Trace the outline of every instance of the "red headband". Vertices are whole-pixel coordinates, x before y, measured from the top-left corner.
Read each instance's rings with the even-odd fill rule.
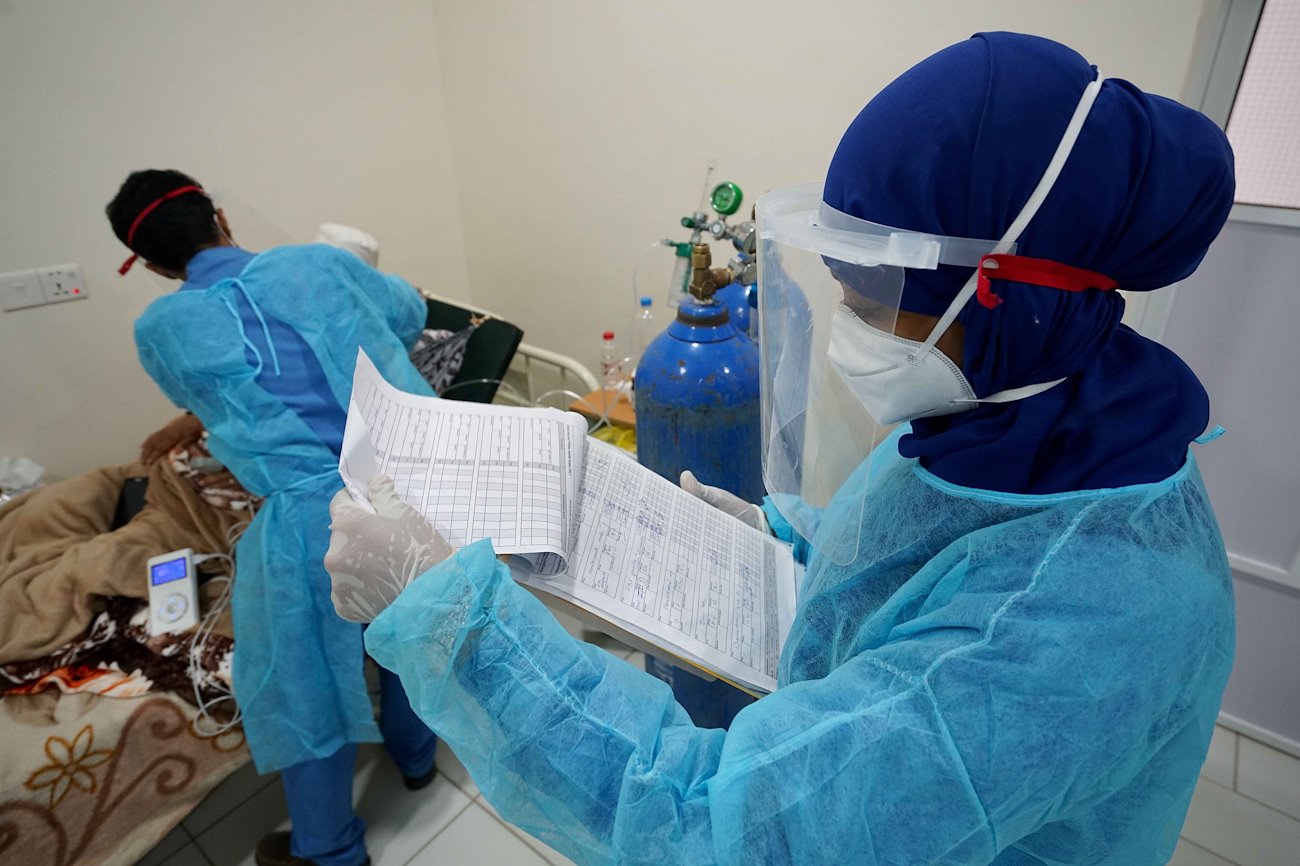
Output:
[[[128,248],[132,247],[135,234],[144,219],[163,203],[188,193],[198,193],[203,194],[202,188],[196,185],[188,185],[176,189],[155,200],[147,206],[139,213],[130,226],[127,232],[125,241]],[[139,257],[134,253],[124,261],[119,270],[119,275],[125,275]]]
[[[1070,266],[1050,260],[1003,254],[991,254],[983,257],[978,270],[977,297],[981,305],[992,310],[1002,303],[1003,299],[992,291],[991,279],[1019,282],[1074,292],[1080,292],[1091,288],[1110,290],[1117,288],[1117,283],[1112,279],[1100,273]]]

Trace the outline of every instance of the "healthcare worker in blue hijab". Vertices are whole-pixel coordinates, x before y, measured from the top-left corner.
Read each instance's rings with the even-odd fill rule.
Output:
[[[183,281],[179,290],[156,299],[135,324],[140,362],[166,395],[207,429],[211,452],[249,491],[267,499],[237,544],[233,603],[235,642],[233,680],[248,745],[260,773],[281,772],[293,830],[264,838],[255,855],[260,866],[315,863],[325,866],[368,864],[363,823],[352,811],[352,782],[358,743],[382,739],[411,789],[432,782],[436,738],[414,714],[395,674],[381,672],[381,719],[376,726],[363,674],[362,628],[339,618],[330,604],[330,583],[322,562],[328,543],[328,503],[336,485],[338,459],[358,347],[363,347],[387,377],[416,393],[432,393],[406,356],[425,323],[426,307],[418,292],[401,279],[379,273],[350,252],[323,245],[277,248],[255,255],[234,245],[225,217],[194,179],[175,171],[146,170],[129,176],[107,210],[113,230],[134,253],[122,267],[123,274],[139,256],[154,273]]]
[[[728,731],[696,728],[662,682],[568,635],[480,541],[440,560],[437,535],[390,495],[376,516],[338,495],[330,555],[339,612],[354,615],[358,581],[383,586],[363,556],[382,557],[401,535],[427,554],[365,636],[369,653],[401,675],[418,713],[449,743],[499,813],[581,864],[1156,864],[1171,857],[1212,732],[1234,647],[1230,576],[1218,527],[1189,447],[1208,426],[1208,398],[1177,356],[1120,325],[1124,301],[1114,288],[1149,291],[1190,275],[1227,218],[1234,190],[1231,153],[1224,135],[1199,113],[1102,74],[1069,48],[1034,36],[981,33],[922,62],[876,96],[845,132],[822,185],[773,191],[758,202],[767,502],[727,509],[790,540],[807,565],[775,692],[740,711]]]

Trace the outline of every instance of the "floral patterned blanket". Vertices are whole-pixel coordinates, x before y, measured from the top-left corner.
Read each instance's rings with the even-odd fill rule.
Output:
[[[144,472],[139,466],[108,467],[46,487],[0,506],[0,801],[0,864],[19,866],[130,866],[162,839],[220,781],[249,759],[240,727],[217,737],[202,736],[195,726],[196,704],[210,704],[229,692],[232,643],[228,612],[196,645],[193,632],[153,637],[148,633],[145,563],[150,556],[187,546],[199,552],[221,552],[258,503],[232,480],[192,465],[208,456],[199,442],[174,451],[150,468],[145,510],[116,531],[110,527],[124,479]],[[205,611],[225,581],[209,581],[199,590]],[[234,707],[227,700],[210,708],[217,722]]]
[[[0,726],[3,730],[4,753],[0,763],[0,862],[10,866],[130,866],[162,839],[219,782],[249,759],[240,728],[214,739],[197,736],[191,723],[194,709],[171,694],[150,694],[129,698],[110,698],[88,693],[68,694],[55,690],[29,695],[10,695],[0,701]]]

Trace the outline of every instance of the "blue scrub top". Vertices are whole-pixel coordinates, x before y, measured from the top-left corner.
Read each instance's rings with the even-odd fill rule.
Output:
[[[235,303],[245,333],[263,359],[262,368],[255,377],[256,383],[286,404],[336,456],[341,450],[346,412],[334,397],[320,363],[300,334],[273,316],[265,315],[266,333],[256,314],[242,294],[235,293]],[[222,280],[239,277],[255,255],[241,248],[230,245],[203,249],[191,259],[187,267],[187,278],[178,291],[204,291]],[[255,363],[254,349],[249,348],[247,352],[250,363]],[[278,358],[280,369],[278,375],[272,359]],[[273,345],[267,346],[267,331]]]

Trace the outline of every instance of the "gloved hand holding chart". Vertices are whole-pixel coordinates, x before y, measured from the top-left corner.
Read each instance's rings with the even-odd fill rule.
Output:
[[[358,358],[339,471],[352,496],[362,502],[370,478],[382,473],[393,477],[399,497],[418,509],[454,548],[490,537],[496,552],[516,555],[511,571],[520,582],[563,599],[676,656],[748,688],[774,691],[781,647],[792,622],[795,603],[795,566],[788,546],[711,507],[636,463],[619,449],[586,437],[586,421],[576,414],[556,410],[483,405],[412,395],[391,387],[362,351]]]

